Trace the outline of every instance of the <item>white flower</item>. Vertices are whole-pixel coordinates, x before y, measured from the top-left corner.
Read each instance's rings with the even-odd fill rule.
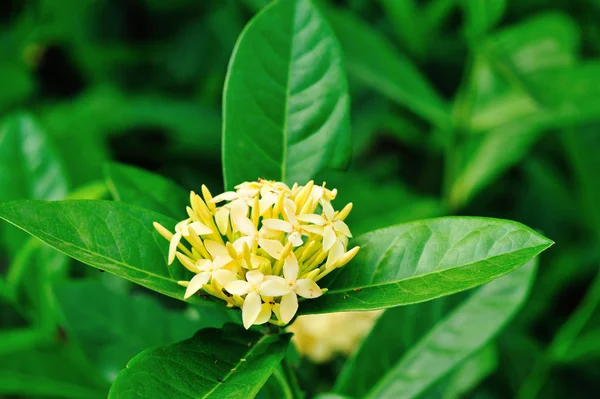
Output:
[[[352,237],[351,233],[347,225],[343,221],[335,219],[333,207],[328,201],[322,201],[323,215],[310,214],[297,216],[298,220],[314,224],[314,226],[304,226],[304,230],[323,236],[323,252],[329,251],[327,262],[327,268],[331,267],[345,252],[345,247],[347,243],[347,239]]]
[[[322,291],[315,281],[308,279],[298,279],[299,269],[299,264],[293,252],[286,258],[283,269],[283,272],[285,280],[290,290],[290,292],[282,296],[279,312],[280,312],[281,321],[286,324],[289,323],[296,313],[298,308],[298,295],[304,298],[316,298],[322,295]]]
[[[174,261],[177,248],[180,242],[182,237],[189,236],[189,228],[193,229],[197,235],[201,235],[212,234],[213,232],[210,228],[199,222],[194,222],[190,223],[191,219],[187,219],[178,223],[175,227],[176,232],[171,239],[170,242],[168,258],[168,263],[169,265]]]
[[[206,259],[198,259],[195,266],[197,270],[197,274],[191,279],[184,295],[184,299],[186,299],[193,295],[206,284],[210,281],[213,273],[230,263],[233,259],[229,255],[225,246],[212,240],[205,240],[204,244],[209,253],[213,257],[213,261]]]
[[[306,226],[300,224],[294,214],[294,212],[290,212],[286,207],[284,211],[288,217],[289,221],[278,219],[264,219],[262,222],[263,226],[269,230],[287,233],[287,240],[295,247],[301,246],[304,243],[302,237],[303,235],[307,235],[308,231],[303,228]]]
[[[272,239],[273,235],[269,230],[257,230],[256,227],[252,221],[246,217],[237,216],[235,222],[240,232],[245,235],[237,239],[233,244],[234,248],[240,253],[245,243],[252,249],[254,242],[257,242],[259,247],[263,249],[267,254],[276,259],[279,259],[284,248],[283,244],[279,241]]]
[[[277,297],[287,294],[290,290],[289,286],[283,278],[275,276],[270,276],[267,280],[261,271],[255,270],[246,272],[246,281],[242,280],[238,280],[234,274],[225,270],[219,270],[215,277],[220,284],[230,293],[236,295],[246,295],[245,301],[242,307],[242,317],[244,326],[247,330],[252,324],[262,324],[268,321],[271,316],[271,306],[263,306],[261,296],[272,297]]]

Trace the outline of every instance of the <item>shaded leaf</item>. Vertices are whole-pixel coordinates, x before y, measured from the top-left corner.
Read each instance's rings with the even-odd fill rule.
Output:
[[[184,189],[175,183],[159,175],[134,167],[121,164],[110,163],[105,166],[105,174],[108,181],[107,183],[115,200],[138,206],[160,213],[178,220],[185,216],[185,212],[186,206],[189,206],[189,193]]]
[[[262,178],[289,182],[305,182],[329,163],[339,140],[347,140],[349,125],[349,101],[340,48],[328,25],[309,0],[277,1],[262,10],[246,27],[239,39],[232,56],[224,92],[223,167],[226,188],[230,189],[237,184]],[[334,157],[334,164],[342,164]]]
[[[132,357],[149,347],[174,343],[191,336],[198,328],[219,327],[231,319],[226,312],[203,308],[199,312],[189,308],[188,312],[167,310],[153,299],[144,295],[131,295],[125,292],[119,292],[96,280],[68,281],[57,286],[55,292],[60,307],[65,318],[67,333],[72,340],[81,344],[87,356],[99,369],[107,381],[112,382],[118,373]]]
[[[465,217],[448,217],[414,222],[386,228],[362,235],[352,242],[351,246],[360,245],[361,249],[352,262],[322,284],[330,289],[326,294],[319,298],[303,302],[299,309],[301,314],[359,310],[371,310],[421,302],[458,292],[486,283],[521,266],[554,243],[520,223],[496,219]]]
[[[413,64],[398,51],[382,36],[376,31],[353,15],[343,11],[331,9],[325,13],[341,43],[344,52],[345,62],[350,73],[371,87],[437,126],[443,127],[448,125],[450,121],[450,114],[447,106],[441,98]]]
[[[13,352],[0,357],[0,395],[13,395],[23,397],[29,397],[40,396],[75,399],[95,399],[106,396],[108,385],[100,381],[93,368],[88,363],[83,363],[74,350],[54,345]]]
[[[463,3],[465,14],[465,30],[468,36],[477,36],[483,34],[500,20],[506,7],[506,0],[465,0]]]
[[[110,391],[109,398],[146,398],[156,396],[157,391],[161,393],[161,397],[219,398],[244,399],[254,397],[283,358],[290,340],[290,335],[263,335],[228,324],[224,329],[207,329],[201,330],[189,339],[172,345],[159,347],[145,351],[133,358],[117,378]]]
[[[63,168],[57,154],[45,133],[32,117],[26,114],[22,114],[9,118],[0,129],[0,185],[2,189],[0,193],[0,201],[5,201],[19,199],[38,199],[53,200],[65,198],[67,191],[67,184]]]
[[[369,334],[364,340],[357,351],[346,361],[342,370],[336,381],[334,391],[358,397],[364,396],[401,358],[405,354],[443,318],[452,310],[461,299],[461,295],[454,295],[410,306],[403,306],[387,309],[379,318]]]
[[[481,348],[494,336],[498,333],[524,302],[535,274],[536,266],[533,261],[526,266],[477,290],[469,299],[462,304],[432,330],[395,365],[371,390],[365,398],[396,397],[410,398],[415,397],[461,362]]]

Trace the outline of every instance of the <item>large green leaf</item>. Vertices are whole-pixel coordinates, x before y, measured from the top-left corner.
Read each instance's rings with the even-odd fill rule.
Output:
[[[397,50],[379,33],[350,13],[332,9],[327,11],[327,17],[341,43],[349,72],[369,86],[436,125],[442,127],[448,126],[450,120],[450,114],[449,109],[442,99],[413,64]]]
[[[111,288],[97,280],[67,281],[57,286],[55,292],[60,307],[65,318],[67,333],[72,340],[81,344],[89,359],[96,365],[107,380],[111,382],[132,357],[149,347],[170,344],[191,337],[199,328],[220,327],[227,321],[231,321],[224,309],[221,313],[208,308],[190,309],[186,312],[167,310],[151,297],[144,295],[132,295]]]
[[[429,386],[461,362],[480,349],[494,336],[498,333],[524,302],[535,275],[536,266],[534,260],[526,266],[481,288],[424,337],[369,391],[365,398],[399,397],[406,398],[413,398],[425,391]]]
[[[431,329],[457,305],[461,298],[460,294],[409,306],[402,306],[386,310],[379,318],[369,334],[362,343],[359,349],[346,361],[342,370],[336,381],[334,391],[358,397],[364,396],[400,359],[411,348]]]
[[[115,200],[135,205],[164,214],[177,220],[185,218],[186,215],[185,210],[189,203],[189,193],[184,189],[178,185],[163,177],[141,169],[121,164],[112,163],[105,165],[105,173],[108,181],[107,183]]]
[[[159,393],[161,398],[216,398],[245,399],[254,397],[280,362],[286,352],[291,335],[264,335],[227,324],[224,329],[202,329],[190,339],[171,345],[150,349],[133,358],[117,378],[110,391],[109,398],[142,398],[155,397]]]
[[[261,11],[246,27],[239,39],[232,56],[224,92],[223,163],[225,186],[229,189],[239,183],[264,178],[290,182],[305,182],[330,162],[338,141],[349,135],[349,100],[345,76],[343,71],[341,51],[327,23],[309,0],[289,0],[275,2]]]
[[[11,202],[0,204],[0,218],[4,219],[62,252],[84,263],[119,276],[153,290],[178,299],[182,299],[185,289],[177,284],[178,280],[190,280],[189,272],[182,267],[175,266],[167,267],[167,251],[168,243],[154,230],[153,222],[158,222],[165,226],[174,226],[176,221],[163,215],[137,207],[117,202],[97,200],[71,200],[51,202],[30,200]],[[217,306],[222,306],[214,301],[194,296],[189,301],[195,303]]]
[[[325,296],[301,303],[300,312],[304,314],[343,311],[378,309],[421,302],[468,289],[486,283],[519,267],[553,244],[553,242],[520,223],[496,219],[465,217],[448,217],[413,222],[379,230],[358,237],[351,245],[360,245],[361,249],[355,259],[322,285],[330,288]]]

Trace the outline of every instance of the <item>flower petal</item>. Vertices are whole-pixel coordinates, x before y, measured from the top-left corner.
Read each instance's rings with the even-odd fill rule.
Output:
[[[296,282],[295,292],[302,297],[307,298],[316,298],[322,295],[322,291],[315,281],[308,279],[301,279]]]
[[[345,250],[343,245],[341,241],[336,241],[329,252],[327,260],[326,267],[328,269],[331,267],[333,267],[335,262],[341,258],[344,254]]]
[[[286,257],[285,262],[283,268],[283,273],[286,280],[290,282],[295,282],[297,279],[299,271],[299,266],[296,257],[293,252],[289,252],[291,253]]]
[[[297,247],[303,245],[302,235],[298,232],[294,232],[288,235],[288,241],[291,242],[294,247]],[[319,226],[314,226],[317,227],[321,227]]]
[[[331,226],[325,226],[324,228],[323,241],[323,251],[327,252],[327,250],[328,252],[337,240],[337,237],[334,230]]]
[[[197,274],[191,279],[184,295],[184,299],[188,298],[195,294],[197,291],[201,289],[204,284],[208,283],[212,274],[208,272],[203,272],[198,274]]]
[[[325,218],[330,221],[333,220],[334,216],[334,210],[330,202],[326,200],[321,200],[321,204]]]
[[[334,229],[347,237],[352,237],[352,235],[346,223],[342,221],[338,220],[333,223],[333,225]]]
[[[247,296],[242,307],[242,315],[244,327],[247,329],[255,322],[261,311],[262,307],[262,302],[260,296],[254,292],[250,292]]]
[[[277,297],[284,295],[290,292],[290,288],[288,284],[283,278],[275,276],[271,276],[268,280],[260,284],[259,292],[262,296],[266,296]]]
[[[230,293],[236,295],[243,295],[248,294],[251,288],[251,284],[246,281],[240,280],[235,280],[227,283],[223,285],[226,290]]]
[[[213,240],[206,240],[205,239],[204,244],[207,250],[213,258],[219,257],[220,256],[222,257],[229,256],[228,252],[225,246],[225,245]]]
[[[242,253],[244,245],[245,244],[250,248],[251,248],[254,240],[253,237],[249,237],[245,236],[246,237],[241,237],[236,240],[233,244],[233,246],[237,253]]]
[[[324,228],[323,226],[311,225],[305,225],[300,228],[305,231],[323,236],[324,234]]]
[[[306,214],[302,215],[297,215],[296,218],[301,221],[308,223],[312,223],[316,225],[321,226],[327,223],[327,222],[321,215],[311,214]]]
[[[217,256],[212,263],[212,270],[217,270],[222,268],[228,264],[232,261],[232,258],[228,256]]]
[[[255,226],[250,219],[249,220],[246,216],[240,217],[242,216],[235,216],[234,214],[235,219],[234,220],[239,231],[246,235],[247,236],[252,236],[257,234],[257,230]]]
[[[264,324],[264,323],[268,322],[271,317],[272,311],[272,307],[271,305],[267,303],[263,303],[259,314],[253,324],[256,325]]]
[[[212,230],[203,224],[199,222],[193,222],[187,227],[193,229],[196,233],[196,234],[200,236],[201,235],[212,234],[213,232]],[[186,230],[185,235],[189,234]]]
[[[272,257],[276,259],[280,259],[282,252],[284,248],[282,243],[276,240],[267,239],[263,238],[259,238],[258,243],[260,247]]]
[[[238,198],[239,194],[235,192],[232,191],[228,191],[218,195],[214,197],[209,201],[213,203],[218,203],[224,201],[231,201]]]
[[[298,300],[295,292],[291,292],[291,293],[284,295],[281,300],[279,311],[282,322],[286,324],[290,322],[296,313],[298,309]]]
[[[213,262],[207,259],[198,259],[200,260],[196,261],[196,266],[198,270],[205,272],[211,272],[213,268]]]
[[[266,258],[257,255],[251,254],[250,262],[253,269],[257,269],[262,265],[267,264],[265,265],[270,265],[271,262]]]
[[[234,273],[228,270],[221,269],[213,272],[212,277],[215,280],[222,286],[224,287],[228,284],[234,281],[237,281],[237,275]]]
[[[175,233],[170,241],[168,257],[168,263],[170,266],[174,260],[177,247],[182,237],[181,233]]]
[[[229,223],[229,214],[230,212],[228,208],[224,207],[220,207],[215,213],[215,218],[217,226],[219,230],[222,235],[226,235]]]
[[[246,274],[246,279],[251,285],[256,286],[258,285],[263,281],[264,277],[263,273],[258,270],[251,270],[253,271],[248,271]]]
[[[272,230],[281,231],[288,233],[292,232],[293,228],[292,224],[289,222],[279,219],[265,219],[262,221],[262,225],[267,228]]]
[[[231,203],[230,216],[231,221],[233,226],[237,232],[237,226],[235,220],[244,217],[248,215],[249,208],[245,200],[240,199]]]
[[[262,215],[266,212],[268,208],[272,207],[277,201],[278,195],[275,195],[270,193],[264,197],[259,200],[259,207],[260,215]]]

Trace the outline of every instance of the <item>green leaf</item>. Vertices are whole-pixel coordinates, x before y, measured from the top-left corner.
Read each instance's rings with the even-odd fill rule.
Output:
[[[0,202],[5,201],[25,199],[38,199],[51,200],[62,199],[66,196],[68,188],[66,176],[60,159],[46,133],[29,114],[17,114],[6,119],[0,128]],[[10,226],[5,225],[0,227],[0,240],[5,244],[10,255],[16,256],[26,240],[25,235]]]
[[[23,113],[7,119],[0,129],[0,187],[0,201],[5,201],[19,199],[38,199],[53,200],[65,198],[67,192],[67,184],[63,169],[56,152],[44,132],[31,116]]]
[[[110,163],[105,166],[105,174],[107,178],[107,184],[115,200],[138,206],[160,213],[178,220],[184,218],[186,206],[189,206],[189,193],[184,189],[178,185],[163,177],[141,169],[125,165],[113,163]]]
[[[38,396],[71,399],[95,399],[106,396],[108,386],[97,378],[95,371],[88,363],[82,362],[73,349],[57,345],[53,345],[13,352],[0,357],[0,395],[23,397],[29,398]]]
[[[0,204],[0,218],[4,219],[67,255],[96,268],[110,272],[142,286],[174,298],[182,300],[185,289],[176,283],[180,280],[189,280],[189,273],[181,266],[167,267],[167,257],[168,242],[154,230],[153,222],[157,222],[166,227],[174,226],[176,221],[163,215],[137,207],[122,203],[98,200],[72,200],[49,202],[32,200],[11,202]],[[223,307],[215,301],[193,296],[188,302]]]
[[[431,388],[425,394],[421,395],[421,399],[442,397],[445,399],[464,398],[472,390],[497,369],[498,365],[498,355],[496,347],[492,344],[489,344],[482,349],[472,355],[447,376],[443,378]]]
[[[55,292],[60,307],[63,313],[69,338],[81,345],[89,359],[98,367],[107,381],[111,382],[132,357],[149,347],[174,343],[192,336],[199,328],[220,327],[226,322],[233,320],[224,311],[220,312],[205,308],[191,309],[186,312],[167,310],[152,298],[145,295],[133,295],[115,290],[96,280],[67,281],[57,286]]]
[[[465,0],[463,3],[465,14],[465,30],[467,35],[472,36],[478,36],[483,34],[500,20],[506,7],[506,0]]]
[[[364,340],[358,350],[346,361],[342,370],[336,381],[334,391],[347,394],[357,397],[363,397],[400,359],[413,346],[444,317],[454,308],[461,298],[461,295],[454,295],[435,300],[408,306],[404,306],[388,309],[380,316],[370,333]]]
[[[350,246],[359,245],[361,249],[353,261],[323,283],[330,291],[318,299],[302,302],[299,311],[304,314],[344,311],[371,310],[421,302],[458,292],[486,283],[521,266],[554,243],[520,223],[496,219],[468,217],[448,217],[414,222],[386,228],[362,235],[352,242]]]
[[[131,360],[126,368],[118,376],[110,391],[109,398],[146,398],[156,396],[157,391],[165,398],[187,397],[192,398],[217,398],[244,399],[254,397],[280,362],[286,352],[291,335],[262,335],[256,332],[243,330],[240,326],[226,325],[224,329],[202,329],[190,339],[168,346],[163,346],[145,351]]]
[[[524,302],[535,275],[536,266],[534,260],[526,266],[477,290],[472,296],[455,310],[423,338],[373,387],[365,398],[396,397],[411,398],[415,397],[461,362],[480,349],[498,333]]]
[[[223,166],[226,189],[242,182],[255,180],[259,177],[289,182],[306,182],[330,162],[339,141],[349,134],[349,99],[339,46],[328,25],[309,0],[275,1],[255,16],[240,36],[232,57],[224,91]]]
[[[471,199],[510,167],[517,163],[528,153],[531,148],[553,123],[554,116],[546,113],[537,113],[500,126],[484,134],[466,138],[455,146],[453,155],[456,162],[456,170],[448,196],[450,207],[456,209],[460,208],[468,203]]]
[[[350,13],[331,9],[325,13],[341,43],[344,52],[345,62],[350,73],[365,84],[439,127],[447,127],[450,122],[450,110],[444,101],[426,79],[412,63],[398,51],[382,35]]]

